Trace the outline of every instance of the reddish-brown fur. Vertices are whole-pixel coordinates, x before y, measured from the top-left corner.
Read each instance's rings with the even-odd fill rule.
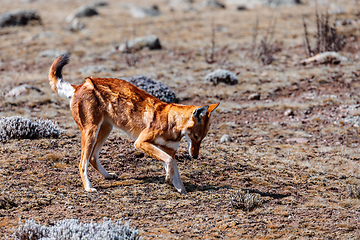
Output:
[[[73,94],[70,105],[73,118],[81,130],[81,159],[79,167],[81,175],[86,191],[94,191],[87,175],[88,162],[106,178],[114,178],[116,174],[110,174],[99,164],[98,157],[101,148],[111,131],[112,127],[116,126],[125,131],[129,136],[135,140],[135,147],[153,157],[164,162],[164,166],[166,170],[166,181],[173,184],[180,193],[187,193],[180,178],[174,157],[178,144],[184,135],[189,143],[189,153],[196,158],[199,153],[200,143],[208,131],[211,113],[219,104],[203,106],[195,106],[165,103],[126,81],[121,79],[111,78],[86,78],[83,84],[76,86],[63,82],[61,73],[62,67],[68,63],[68,56],[62,55],[55,60],[49,71],[49,77],[51,88],[58,93],[58,87],[66,90],[69,85],[73,87]],[[61,84],[68,84],[63,88]]]

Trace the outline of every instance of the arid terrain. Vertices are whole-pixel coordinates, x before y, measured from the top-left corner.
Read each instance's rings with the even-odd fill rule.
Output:
[[[105,217],[115,220],[122,219],[140,231],[140,237],[146,239],[360,239],[360,199],[349,195],[349,187],[360,187],[360,55],[359,50],[360,4],[357,0],[319,1],[317,9],[320,14],[328,11],[331,26],[336,23],[336,32],[345,37],[346,45],[339,53],[349,60],[340,62],[300,64],[308,56],[305,45],[303,17],[306,23],[311,47],[316,45],[316,8],[313,1],[304,1],[303,5],[271,7],[258,5],[244,10],[234,1],[223,1],[227,8],[207,7],[199,0],[191,4],[173,3],[163,0],[122,1],[108,0],[106,5],[97,7],[98,15],[78,19],[84,24],[84,29],[71,31],[66,18],[80,6],[95,3],[91,1],[29,0],[2,0],[1,13],[16,9],[36,10],[41,18],[41,24],[0,28],[0,117],[21,116],[32,119],[41,118],[56,121],[65,132],[58,139],[11,139],[0,142],[0,239],[10,235],[19,225],[19,220],[33,219],[48,226],[61,219],[76,218],[83,222],[100,221]],[[129,78],[136,75],[145,75],[170,87],[176,94],[180,103],[200,105],[221,102],[213,117],[211,128],[203,142],[199,159],[191,159],[187,151],[186,141],[182,142],[176,156],[180,173],[188,194],[182,196],[171,186],[164,183],[165,173],[161,163],[136,150],[131,139],[119,130],[114,129],[100,154],[100,161],[109,172],[115,172],[119,178],[105,181],[92,167],[89,174],[92,184],[99,191],[90,193],[84,191],[78,169],[80,154],[80,132],[71,115],[68,99],[63,99],[51,90],[47,80],[48,69],[56,56],[65,52],[70,53],[70,64],[64,68],[63,76],[71,84],[81,84],[86,76]],[[143,49],[133,53],[121,53],[116,47],[127,41],[152,34],[157,35],[162,45],[160,50]],[[263,204],[251,211],[235,208],[231,203],[231,195],[239,191],[260,194]],[[239,78],[237,85],[213,84],[204,80],[207,74],[219,68],[232,71]],[[132,5],[150,7],[155,3],[161,14],[154,17],[136,18],[130,14]],[[28,84],[36,88],[18,96],[6,95],[10,90],[22,84]],[[262,62],[261,39],[271,50],[267,54],[273,58],[270,64]],[[232,141],[220,141],[223,135],[228,135]]]

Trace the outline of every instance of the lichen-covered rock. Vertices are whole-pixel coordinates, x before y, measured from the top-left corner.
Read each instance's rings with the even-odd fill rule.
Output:
[[[50,120],[39,119],[33,120],[27,119],[20,116],[14,116],[12,117],[5,117],[0,119],[0,141],[10,139],[26,139],[49,138],[55,138],[59,137],[65,130],[60,129],[56,123]]]
[[[50,49],[42,51],[38,54],[38,57],[44,57],[55,58],[61,55],[65,54],[69,54],[70,53],[66,50],[53,49]]]
[[[66,219],[57,221],[54,225],[49,227],[42,225],[31,219],[26,221],[25,223],[21,223],[19,227],[15,229],[12,238],[16,240],[29,239],[51,240],[56,239],[77,239],[81,240],[90,239],[98,240],[102,239],[113,240],[140,240],[141,238],[138,231],[132,228],[130,228],[128,223],[123,224],[120,220],[114,222],[110,219],[103,218],[103,222],[97,223],[92,222],[88,223],[82,223],[75,219]]]
[[[207,7],[218,8],[223,8],[224,10],[225,6],[223,3],[222,3],[216,0],[204,0],[203,3],[203,5]]]
[[[96,9],[95,6],[88,5],[84,5],[75,10],[75,12],[69,15],[66,19],[67,22],[71,22],[72,21],[76,18],[78,18],[89,17],[94,16],[99,14]]]
[[[16,97],[22,95],[28,94],[30,91],[31,90],[38,91],[36,92],[41,92],[41,90],[33,86],[27,84],[23,84],[21,85],[16,87],[10,90],[5,96],[6,97]]]
[[[130,6],[130,13],[133,17],[137,18],[154,17],[161,15],[161,13],[157,5],[154,5],[149,8],[137,6]]]
[[[228,70],[222,69],[218,69],[206,75],[205,80],[213,83],[216,85],[221,82],[226,83],[224,84],[234,85],[238,83],[238,79],[236,75],[230,71]]]
[[[135,76],[131,78],[127,81],[142,89],[152,95],[156,97],[162,101],[169,103],[173,103],[177,101],[177,99],[174,92],[168,87],[162,83],[161,82],[157,82],[150,78],[145,76]]]
[[[161,49],[162,47],[158,38],[156,35],[150,35],[148,36],[136,38],[132,40],[126,42],[119,46],[119,51],[122,52],[135,52],[140,50],[144,48],[149,48],[150,50]]]
[[[35,11],[31,10],[24,10],[18,9],[20,10],[17,10],[6,12],[0,15],[0,28],[15,26],[24,26],[33,22],[38,22],[36,23],[41,24],[41,18],[39,14]]]

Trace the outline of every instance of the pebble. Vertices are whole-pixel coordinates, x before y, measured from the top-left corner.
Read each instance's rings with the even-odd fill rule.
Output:
[[[231,137],[227,134],[225,134],[221,137],[220,142],[223,143],[228,142],[232,142],[233,141]]]

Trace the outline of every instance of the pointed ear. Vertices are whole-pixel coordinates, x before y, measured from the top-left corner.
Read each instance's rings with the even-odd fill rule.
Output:
[[[220,103],[215,103],[217,104],[213,104],[209,105],[209,107],[207,111],[209,117],[213,111],[218,107]]]
[[[208,107],[207,105],[202,107],[196,108],[193,112],[192,116],[197,122],[201,122],[201,120],[206,114],[208,110],[209,106]]]

